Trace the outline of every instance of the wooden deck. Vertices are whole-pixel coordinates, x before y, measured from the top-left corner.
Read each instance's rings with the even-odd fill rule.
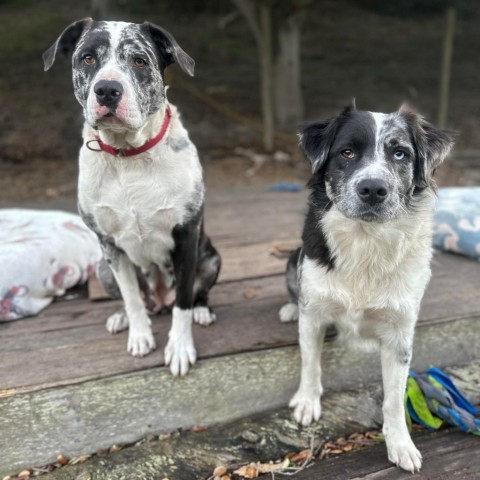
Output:
[[[415,438],[416,445],[423,454],[423,466],[421,471],[414,476],[415,480],[444,480],[451,479],[474,480],[480,478],[480,442],[474,435],[470,435],[457,431],[451,430],[443,432],[426,434]],[[371,480],[404,480],[412,478],[412,474],[397,468],[388,461],[384,444],[380,444],[373,447],[318,462],[296,475],[294,480],[317,480],[321,479],[336,480],[352,480],[356,479]]]
[[[105,318],[119,308],[119,302],[82,299],[56,302],[37,317],[0,325],[0,431],[8,444],[1,448],[0,475],[27,466],[47,464],[60,452],[70,455],[89,453],[116,443],[132,442],[151,432],[157,433],[194,425],[211,425],[285,405],[298,383],[299,367],[296,324],[281,324],[276,314],[287,297],[283,276],[286,261],[281,252],[298,244],[307,193],[269,193],[257,187],[224,192],[209,192],[206,209],[206,227],[223,258],[223,267],[219,283],[212,292],[212,302],[218,321],[209,328],[193,327],[199,361],[186,378],[173,379],[165,367],[163,354],[170,322],[170,315],[153,316],[153,327],[158,349],[144,359],[133,358],[126,353],[127,332],[111,335],[104,329]],[[458,256],[437,253],[433,263],[434,275],[423,303],[417,330],[413,367],[420,370],[433,363],[440,366],[461,364],[478,358],[479,353],[471,332],[480,332],[480,268],[477,262]],[[378,380],[380,376],[378,356],[362,354],[343,355],[342,347],[329,343],[324,355],[326,389],[341,390]],[[28,425],[28,437],[18,425]]]

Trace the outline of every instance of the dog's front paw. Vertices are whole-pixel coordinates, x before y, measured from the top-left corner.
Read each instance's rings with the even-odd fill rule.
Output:
[[[113,314],[107,319],[106,326],[107,331],[113,334],[117,333],[128,328],[129,323],[128,318],[125,311],[121,311]]]
[[[128,341],[128,345],[127,349],[129,353],[136,357],[143,357],[147,355],[156,348],[156,345],[150,325],[144,325],[146,326],[133,328],[130,326]]]
[[[304,426],[308,426],[314,421],[318,421],[321,415],[321,408],[320,395],[308,394],[299,390],[290,401],[289,406],[294,409],[294,417],[296,421]]]
[[[193,318],[194,322],[202,326],[207,326],[216,321],[216,315],[210,311],[209,307],[203,306],[198,306],[193,308]]]
[[[401,468],[412,473],[419,471],[422,465],[422,456],[410,438],[401,442],[391,442],[386,440],[388,455],[389,460]]]
[[[196,351],[191,334],[189,336],[185,334],[180,336],[171,336],[165,349],[165,363],[170,366],[170,370],[175,377],[179,375],[183,376],[187,374],[190,364],[194,364],[196,360]]]

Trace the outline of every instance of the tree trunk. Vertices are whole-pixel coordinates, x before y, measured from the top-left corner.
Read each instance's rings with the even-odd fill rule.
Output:
[[[274,147],[274,135],[275,131],[274,116],[273,70],[272,37],[272,11],[270,5],[263,1],[260,5],[260,41],[258,44],[261,68],[261,87],[262,109],[264,129],[263,136],[263,143],[266,151],[272,151]]]
[[[288,17],[284,21],[280,21],[278,26],[277,53],[275,61],[274,76],[275,118],[278,125],[285,128],[296,126],[303,117],[303,101],[301,85],[301,28],[303,17],[303,12],[297,12]]]
[[[442,68],[440,82],[440,96],[439,101],[438,124],[439,128],[444,128],[447,126],[448,118],[448,109],[452,60],[455,30],[456,11],[454,7],[449,7],[446,11],[446,23],[444,39],[442,64]]]

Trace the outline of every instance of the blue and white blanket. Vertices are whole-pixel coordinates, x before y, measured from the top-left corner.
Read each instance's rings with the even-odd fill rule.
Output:
[[[444,188],[439,190],[437,206],[434,218],[434,233],[433,242],[434,246],[442,250],[453,252],[469,256],[474,258],[480,261],[480,187],[461,187],[457,188]]]

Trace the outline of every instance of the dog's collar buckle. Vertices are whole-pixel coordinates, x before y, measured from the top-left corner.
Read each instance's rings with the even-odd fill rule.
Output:
[[[167,130],[172,114],[170,106],[168,104],[167,106],[163,123],[159,133],[153,138],[148,141],[143,145],[137,148],[127,149],[118,149],[106,144],[97,136],[92,140],[87,141],[85,145],[88,149],[94,152],[105,152],[116,157],[128,157],[137,155],[150,149],[162,140]],[[97,143],[99,148],[93,148],[90,144],[94,142]]]

